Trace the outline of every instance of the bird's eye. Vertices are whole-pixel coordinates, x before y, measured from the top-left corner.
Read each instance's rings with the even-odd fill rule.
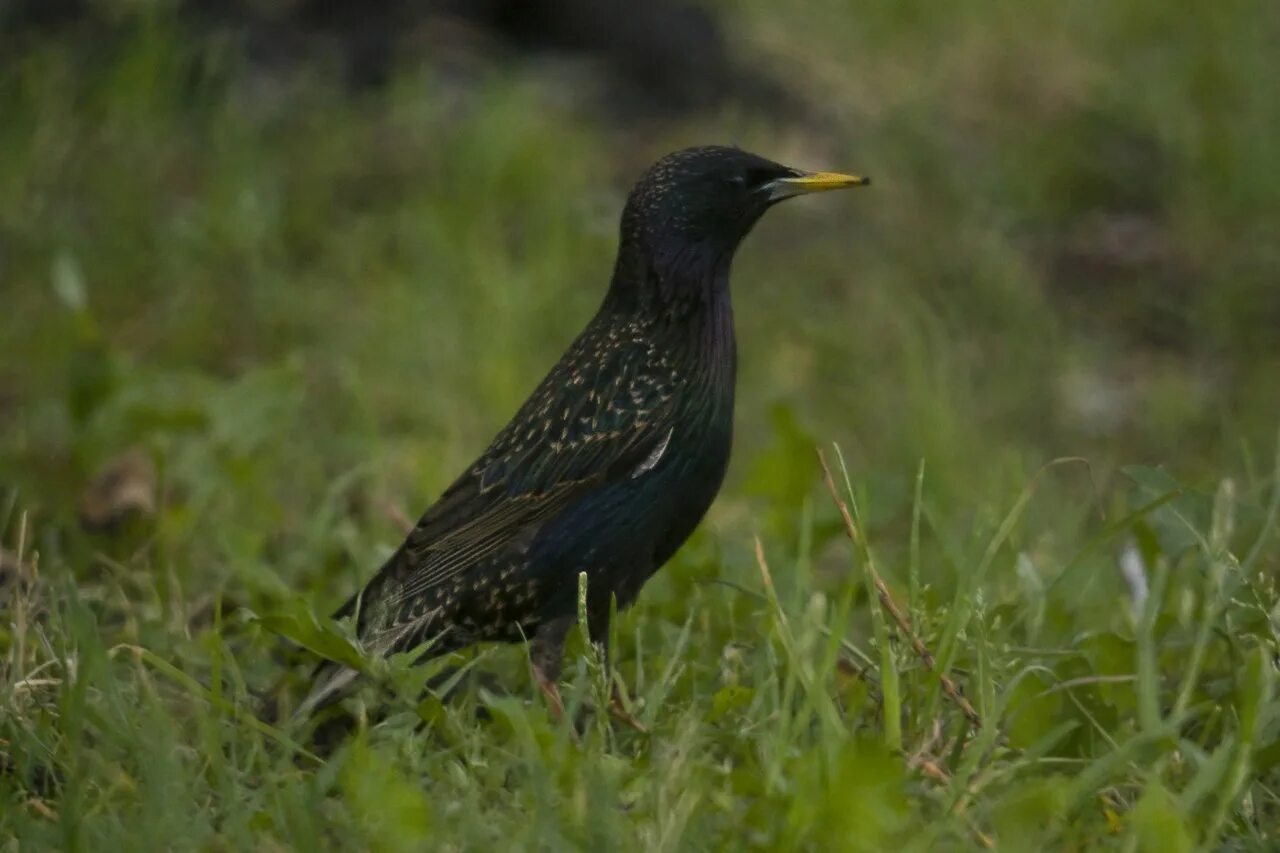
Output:
[[[737,187],[744,187],[748,184],[748,179],[746,175],[739,173],[732,175],[729,179],[730,183]]]

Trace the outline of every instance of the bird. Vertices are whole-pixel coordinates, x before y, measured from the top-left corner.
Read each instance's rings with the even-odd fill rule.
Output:
[[[558,683],[567,636],[578,619],[578,574],[587,574],[587,636],[607,657],[611,603],[620,610],[633,604],[646,581],[671,558],[699,524],[721,487],[730,460],[737,360],[729,277],[735,252],[761,216],[776,203],[799,195],[869,185],[866,176],[795,169],[735,147],[711,145],[683,149],[662,157],[646,171],[626,198],[612,278],[597,313],[484,451],[433,503],[365,587],[334,613],[334,619],[352,619],[361,650],[372,657],[419,650],[419,662],[484,642],[527,642],[533,678],[557,719],[564,713]],[[348,665],[328,660],[319,666],[297,715],[307,716],[342,697],[360,674]],[[640,729],[614,693],[611,710]]]

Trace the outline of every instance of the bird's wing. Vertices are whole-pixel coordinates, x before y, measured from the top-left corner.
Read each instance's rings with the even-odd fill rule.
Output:
[[[549,375],[484,454],[422,517],[397,554],[361,594],[361,635],[382,647],[403,631],[406,615],[421,620],[431,615],[412,604],[432,598],[430,591],[506,548],[516,554],[528,548],[541,526],[580,496],[601,485],[639,475],[656,466],[672,434],[673,399],[680,379],[621,358],[600,360],[584,370],[575,370],[572,358]],[[338,615],[346,615],[355,609],[354,599]]]
[[[438,611],[436,588],[505,549],[516,555],[529,547],[543,524],[587,492],[612,482],[644,475],[660,462],[672,437],[673,399],[681,379],[658,380],[652,373],[614,373],[607,384],[596,383],[588,393],[572,371],[556,368],[484,454],[428,509],[400,548],[360,594],[349,600],[334,616],[357,616],[358,633],[369,653],[381,655],[419,643]],[[357,671],[328,660],[318,668],[311,692],[296,715],[303,718],[338,698],[358,676]],[[597,374],[609,375],[610,366],[603,365]]]

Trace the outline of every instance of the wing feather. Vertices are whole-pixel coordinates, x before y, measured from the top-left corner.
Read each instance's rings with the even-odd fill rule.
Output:
[[[361,636],[398,636],[407,604],[506,549],[518,552],[529,544],[544,524],[590,490],[643,473],[659,460],[672,433],[673,404],[682,377],[658,370],[639,353],[615,348],[606,359],[581,339],[547,377],[481,457],[427,510],[397,553],[363,591],[360,606]],[[348,615],[356,609],[354,598],[337,615]]]

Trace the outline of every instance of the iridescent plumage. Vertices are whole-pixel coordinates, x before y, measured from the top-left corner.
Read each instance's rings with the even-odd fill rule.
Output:
[[[740,241],[769,206],[790,195],[866,182],[849,176],[802,173],[735,148],[705,147],[675,152],[653,165],[630,195],[622,217],[619,250],[611,285],[600,310],[485,452],[442,494],[364,590],[335,614],[355,617],[358,636],[368,652],[381,655],[412,648],[434,637],[430,654],[440,654],[481,641],[532,641],[531,655],[540,683],[553,698],[565,637],[576,618],[577,576],[587,572],[589,629],[599,643],[606,639],[611,597],[626,608],[649,577],[672,556],[699,523],[720,487],[730,455],[736,358],[729,288],[730,263]],[[355,672],[327,663],[318,674],[306,711],[328,702],[355,677]]]

